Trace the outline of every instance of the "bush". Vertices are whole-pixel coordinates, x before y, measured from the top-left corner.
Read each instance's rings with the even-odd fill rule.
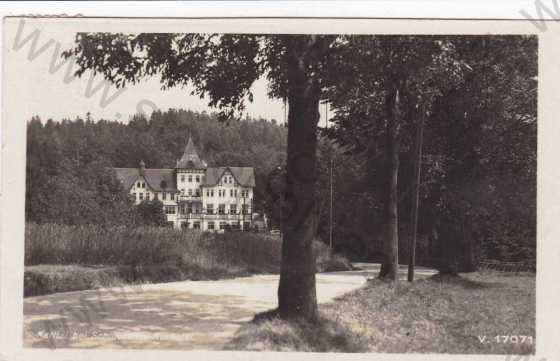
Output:
[[[314,246],[316,254],[316,267],[317,272],[326,272],[345,271],[354,269],[350,262],[345,258],[337,254],[333,254],[330,250],[328,246],[321,242],[315,242]]]

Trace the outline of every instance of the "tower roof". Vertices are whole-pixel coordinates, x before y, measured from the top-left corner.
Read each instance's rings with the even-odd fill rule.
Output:
[[[206,164],[201,160],[199,156],[193,141],[190,135],[183,154],[180,160],[177,161],[176,168],[191,169],[202,169],[206,168]]]

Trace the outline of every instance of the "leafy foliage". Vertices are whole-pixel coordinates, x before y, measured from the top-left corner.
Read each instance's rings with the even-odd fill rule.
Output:
[[[327,90],[326,97],[334,111],[333,127],[323,132],[351,152],[366,160],[374,216],[372,223],[377,219],[387,222],[386,215],[376,206],[385,203],[383,183],[388,176],[385,164],[388,150],[387,135],[390,131],[387,110],[387,95],[398,88],[402,105],[401,114],[396,130],[399,147],[399,189],[400,229],[407,232],[410,185],[407,180],[412,172],[411,148],[415,125],[423,115],[427,118],[421,207],[420,236],[423,240],[421,255],[444,271],[470,270],[478,257],[505,259],[534,258],[535,237],[536,173],[536,101],[537,53],[536,38],[523,36],[455,37],[376,36],[372,37],[350,37],[348,51],[355,55],[354,62],[338,63],[340,70],[333,73],[340,82]],[[373,235],[384,233],[378,225]],[[401,253],[402,262],[407,259],[406,254]]]
[[[162,226],[166,225],[167,221],[166,216],[163,210],[163,203],[156,199],[148,201],[144,201],[137,205],[135,209],[136,216],[135,223],[142,224],[148,226]]]

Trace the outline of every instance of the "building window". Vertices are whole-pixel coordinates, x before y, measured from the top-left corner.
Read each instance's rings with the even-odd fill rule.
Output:
[[[230,188],[230,197],[233,197],[233,193],[234,193],[232,188],[231,190]]]
[[[200,182],[200,176],[197,175],[195,178],[196,183],[197,182]]]
[[[136,186],[137,188],[141,188],[141,182],[137,182]]]
[[[166,200],[167,196],[167,193],[166,192],[162,192],[162,200]]]
[[[214,191],[212,188],[211,193],[211,197],[214,197]]]
[[[243,204],[242,207],[242,213],[246,215],[247,214],[249,214],[249,208],[247,204]]]
[[[214,230],[215,228],[215,223],[213,221],[209,221],[208,224],[208,230]]]
[[[237,214],[237,205],[235,204],[231,204],[230,207],[230,214]]]
[[[220,204],[218,210],[218,214],[225,214],[225,204]]]
[[[154,198],[155,200],[159,200],[159,196],[157,195],[160,193],[155,192],[154,194]]]
[[[214,212],[213,208],[213,204],[207,204],[206,208],[207,207],[206,211],[207,213],[208,214],[213,214]]]
[[[196,189],[195,191],[195,195],[198,197],[200,197],[200,193],[201,194],[199,189]]]
[[[185,182],[185,177],[183,174],[181,177],[181,182]]]
[[[175,212],[175,206],[165,206],[165,213],[168,214],[175,214],[176,210]]]
[[[192,196],[192,189],[188,189],[188,196]]]
[[[238,190],[236,188],[234,191],[234,195],[236,198],[238,194]]]
[[[193,228],[198,230],[202,227],[200,227],[200,222],[197,221],[193,223]]]
[[[138,198],[137,197],[137,193],[132,193],[132,195],[136,201]]]
[[[226,228],[227,224],[226,222],[219,222],[219,228],[220,230],[224,230]]]
[[[144,200],[144,193],[139,193],[139,200],[142,201]]]
[[[170,193],[170,199],[173,200],[174,200],[175,196],[174,193]]]
[[[210,195],[210,193],[208,189],[206,191],[206,196],[209,197]]]
[[[192,182],[192,177],[190,174],[188,177],[188,181],[189,183]]]

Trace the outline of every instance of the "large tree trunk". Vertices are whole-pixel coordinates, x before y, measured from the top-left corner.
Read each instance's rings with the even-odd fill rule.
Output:
[[[398,182],[399,154],[399,140],[400,114],[399,110],[400,102],[398,89],[386,95],[386,110],[387,114],[386,137],[386,180],[385,221],[384,260],[378,277],[395,281],[398,279],[398,270],[399,266],[398,259]]]
[[[289,105],[288,124],[287,177],[284,205],[282,257],[280,280],[278,292],[279,314],[282,318],[298,317],[313,321],[317,319],[317,306],[315,280],[315,255],[313,249],[317,219],[315,209],[315,171],[316,163],[317,125],[319,118],[319,109],[320,89],[310,77],[308,69],[309,64],[316,54],[312,54],[314,37],[297,36],[290,39],[288,50],[288,78],[289,88],[288,101]]]

